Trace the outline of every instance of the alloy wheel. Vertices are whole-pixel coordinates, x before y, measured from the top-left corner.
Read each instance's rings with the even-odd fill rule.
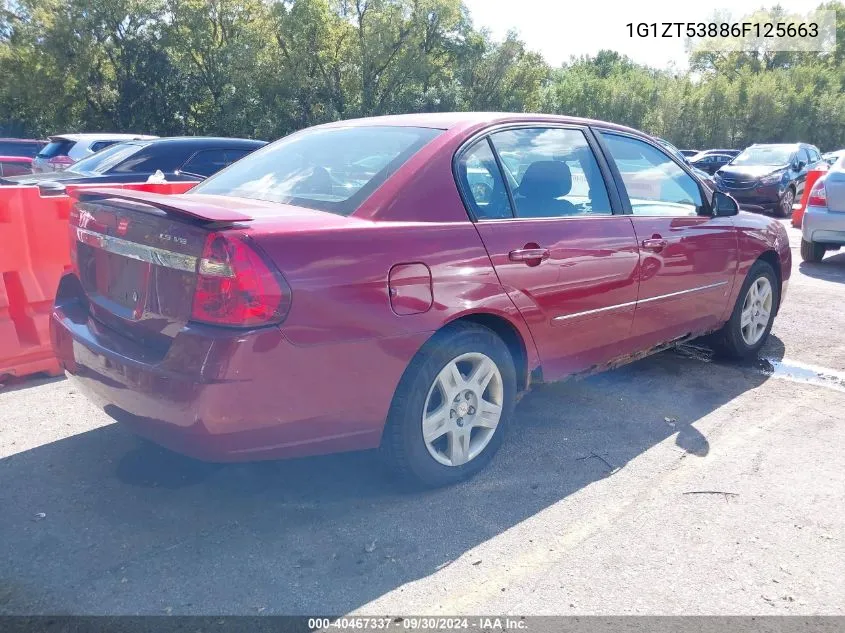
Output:
[[[749,288],[743,303],[740,325],[743,339],[747,345],[752,346],[759,342],[765,332],[770,320],[772,311],[774,294],[770,281],[765,277],[758,277]]]
[[[787,189],[783,196],[781,203],[781,207],[783,215],[788,215],[792,213],[792,208],[794,201],[794,193],[791,189]]]
[[[436,377],[427,394],[422,417],[422,434],[429,453],[437,462],[446,466],[461,466],[478,456],[491,441],[500,421],[504,399],[504,388],[501,372],[493,360],[481,352],[470,352],[458,356],[446,364]]]

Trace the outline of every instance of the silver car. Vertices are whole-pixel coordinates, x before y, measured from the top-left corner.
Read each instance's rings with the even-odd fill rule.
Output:
[[[820,262],[828,250],[838,250],[845,242],[845,155],[836,161],[827,174],[816,181],[811,190],[802,224],[802,236],[801,253],[803,261],[812,262]]]

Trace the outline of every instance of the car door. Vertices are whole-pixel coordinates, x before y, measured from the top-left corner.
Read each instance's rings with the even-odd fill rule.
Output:
[[[457,169],[466,201],[502,285],[525,318],[541,356],[545,378],[554,379],[599,365],[626,352],[637,292],[638,247],[630,219],[622,214],[617,193],[607,188],[605,178],[610,177],[603,159],[597,159],[591,133],[587,128],[534,126],[499,130],[477,141],[460,155]]]
[[[798,163],[799,168],[796,171],[795,181],[796,194],[795,201],[800,200],[803,193],[805,183],[808,171],[811,169],[811,164],[812,162],[809,153],[806,148],[800,147],[795,159]]]
[[[641,138],[619,132],[606,130],[599,133],[608,161],[622,187],[622,202],[631,217],[640,249],[640,273],[637,305],[632,328],[632,338],[640,348],[648,348],[695,333],[718,327],[726,308],[737,266],[737,233],[731,217],[714,217],[702,186],[676,162],[658,147]]]

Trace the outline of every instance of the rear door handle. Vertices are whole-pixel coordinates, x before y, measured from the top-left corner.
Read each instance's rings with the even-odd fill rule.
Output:
[[[654,251],[660,251],[668,245],[668,240],[661,238],[649,238],[651,239],[646,239],[641,242],[641,245],[643,249]]]
[[[509,255],[509,259],[516,262],[520,261],[524,262],[529,261],[544,261],[550,257],[550,253],[548,249],[542,248],[524,248],[510,251]]]

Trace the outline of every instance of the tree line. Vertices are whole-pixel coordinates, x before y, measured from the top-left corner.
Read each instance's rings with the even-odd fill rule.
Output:
[[[690,55],[689,71],[645,68],[610,50],[553,67],[512,32],[499,42],[474,26],[462,0],[0,0],[0,135],[35,136],[76,131],[121,131],[167,135],[221,135],[274,139],[306,126],[342,118],[406,112],[468,110],[562,113],[618,122],[665,137],[680,147],[743,147],[753,142],[807,141],[827,150],[845,147],[845,5],[838,2],[821,5],[838,11],[836,52],[823,54],[770,52]]]

